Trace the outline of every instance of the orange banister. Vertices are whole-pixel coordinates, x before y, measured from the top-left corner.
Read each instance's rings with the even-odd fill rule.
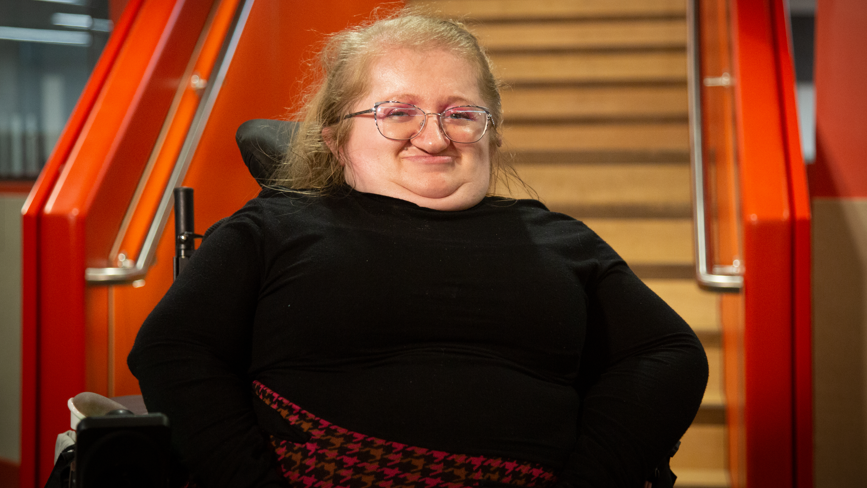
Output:
[[[97,284],[126,283],[144,278],[153,260],[157,242],[168,220],[172,199],[172,190],[182,181],[197,143],[220,89],[227,70],[253,4],[253,0],[246,0],[242,8],[238,8],[239,0],[223,0],[218,6],[196,49],[183,80],[191,80],[180,84],[176,97],[137,189],[110,254],[117,257],[119,267],[89,268],[85,270],[86,282]],[[137,255],[126,251],[132,249],[138,251]]]
[[[700,65],[703,84],[691,79],[692,101],[698,106],[695,113],[706,116],[693,141],[704,143],[695,152],[706,159],[697,169],[709,169],[710,181],[697,182],[696,194],[708,189],[710,208],[701,213],[714,216],[708,229],[696,229],[708,236],[715,259],[738,260],[735,269],[744,275],[741,291],[721,298],[729,444],[729,465],[733,488],[772,486],[812,487],[812,399],[810,289],[810,216],[805,167],[800,152],[794,91],[795,87],[784,0],[696,0],[702,33],[697,49],[705,56]]]
[[[131,0],[116,23],[109,39],[76,105],[43,169],[34,184],[22,209],[22,366],[21,399],[21,460],[19,474],[19,487],[34,487],[39,479],[38,466],[37,418],[36,409],[38,397],[38,314],[39,310],[38,287],[39,259],[37,248],[39,244],[39,217],[64,164],[71,152],[129,34],[144,0]]]
[[[175,1],[131,1],[96,68],[54,152],[42,172],[24,208],[22,270],[23,274],[22,367],[22,457],[20,482],[23,487],[43,486],[53,463],[53,447],[57,434],[69,428],[66,399],[83,390],[106,392],[106,381],[97,371],[105,371],[107,359],[98,346],[106,337],[105,313],[87,318],[95,303],[107,301],[104,292],[86,288],[82,278],[86,264],[95,264],[109,249],[163,119],[209,10],[209,2],[179,0]]]

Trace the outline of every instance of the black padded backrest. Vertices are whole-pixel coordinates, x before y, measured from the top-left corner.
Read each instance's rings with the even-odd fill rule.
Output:
[[[236,141],[249,172],[261,186],[268,182],[277,166],[283,159],[299,126],[298,122],[261,119],[254,119],[241,124],[236,133]],[[202,238],[206,238],[223,224],[229,217],[224,217],[209,227]]]
[[[283,159],[299,126],[298,122],[261,119],[255,119],[243,123],[236,132],[236,141],[241,152],[243,159],[251,174],[261,186],[268,182],[277,166]]]

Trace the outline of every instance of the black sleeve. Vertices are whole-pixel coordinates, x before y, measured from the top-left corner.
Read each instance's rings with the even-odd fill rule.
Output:
[[[277,471],[269,443],[258,427],[252,404],[251,383],[246,373],[250,365],[252,328],[262,273],[261,255],[254,226],[241,212],[210,236],[196,252],[183,272],[143,324],[128,359],[130,369],[139,381],[145,403],[150,411],[165,413],[171,421],[173,445],[193,477],[202,487],[284,487],[289,485]]]
[[[698,410],[708,379],[707,359],[701,344],[689,326],[660,298],[652,291],[618,258],[602,268],[595,285],[589,289],[590,306],[586,342],[582,359],[579,389],[583,398],[578,443],[563,474],[564,480],[578,487],[640,487],[658,465],[667,459],[670,451],[689,426]],[[599,246],[614,254],[601,240]]]

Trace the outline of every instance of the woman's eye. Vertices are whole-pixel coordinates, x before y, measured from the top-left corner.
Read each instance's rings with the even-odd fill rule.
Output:
[[[408,117],[413,117],[418,115],[418,110],[412,108],[398,107],[380,107],[380,118],[392,118],[392,119]]]
[[[467,111],[453,110],[446,113],[448,119],[455,120],[476,120],[478,117],[478,112],[472,111]]]

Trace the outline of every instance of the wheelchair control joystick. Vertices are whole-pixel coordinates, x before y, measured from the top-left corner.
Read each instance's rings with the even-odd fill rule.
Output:
[[[194,220],[193,189],[186,187],[179,187],[174,189],[174,209],[175,221],[176,249],[174,261],[174,277],[176,278],[184,268],[195,251],[195,238],[203,237],[194,232]]]

